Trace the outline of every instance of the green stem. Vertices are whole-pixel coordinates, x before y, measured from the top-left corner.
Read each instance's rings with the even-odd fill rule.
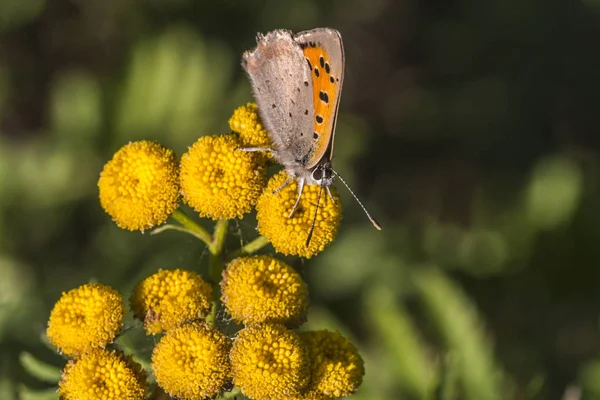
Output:
[[[183,232],[193,236],[202,241],[206,243],[204,237],[186,228],[179,225],[170,224],[166,224],[157,228],[150,232],[151,235],[156,235],[168,230],[173,230]]]
[[[235,399],[241,392],[239,388],[235,387],[230,391],[229,392],[225,392],[221,397],[223,399]]]
[[[211,254],[221,255],[224,245],[227,233],[228,225],[229,221],[226,219],[219,219],[216,224],[212,240],[212,245]]]
[[[253,254],[264,247],[269,244],[269,240],[264,236],[260,236],[245,245],[238,250],[232,252],[227,256],[227,260],[232,260],[240,256]]]
[[[213,287],[213,293],[214,299],[211,311],[206,319],[209,324],[214,325],[216,316],[220,302],[220,288],[219,284],[221,279],[221,275],[224,268],[224,262],[222,258],[222,254],[227,234],[228,225],[229,221],[226,219],[220,219],[216,223],[212,239],[209,248],[210,254],[208,275]]]
[[[203,227],[198,224],[191,218],[187,215],[180,209],[176,209],[171,216],[171,217],[181,224],[185,228],[192,233],[210,247],[212,242],[212,239],[210,235]]]

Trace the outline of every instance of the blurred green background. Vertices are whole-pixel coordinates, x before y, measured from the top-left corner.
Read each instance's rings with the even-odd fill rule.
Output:
[[[373,228],[344,188],[338,187],[344,206],[344,220],[337,240],[322,254],[308,261],[289,259],[306,277],[313,301],[307,327],[337,329],[353,338],[366,361],[365,382],[353,399],[600,399],[600,145],[597,116],[600,109],[600,0],[336,0],[247,1],[149,0],[0,0],[0,399],[55,399],[52,365],[63,367],[64,361],[41,340],[49,311],[62,292],[92,280],[113,286],[127,296],[137,281],[160,268],[184,268],[203,272],[208,256],[197,240],[174,231],[155,236],[119,230],[99,206],[96,183],[103,164],[127,141],[154,139],[182,154],[200,135],[228,132],[227,120],[236,107],[252,100],[249,84],[240,67],[240,54],[255,45],[255,32],[283,28],[297,31],[326,25],[342,31],[348,61],[337,132],[334,165],[385,228],[380,233]],[[230,249],[256,237],[253,214],[232,227]]]

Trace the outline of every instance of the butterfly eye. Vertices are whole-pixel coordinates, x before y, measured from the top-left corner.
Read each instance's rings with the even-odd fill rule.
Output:
[[[324,172],[321,168],[317,168],[313,171],[312,176],[315,181],[320,181],[323,177],[324,174],[322,173]]]

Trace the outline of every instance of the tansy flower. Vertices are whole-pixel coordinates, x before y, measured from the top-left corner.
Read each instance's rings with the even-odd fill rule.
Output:
[[[202,277],[194,272],[177,269],[175,270],[161,270],[145,279],[136,286],[130,299],[131,308],[137,318],[143,321],[145,329],[148,334],[154,334],[175,328],[186,322],[200,319],[207,315],[211,307],[212,289],[210,285],[202,279]]]
[[[259,161],[259,157],[256,153],[237,150],[243,145],[235,134],[203,136],[182,156],[180,179],[184,201],[196,210],[203,217],[209,217],[215,219],[241,217],[252,209],[264,187],[266,181],[265,174],[266,170],[264,164]]]
[[[364,363],[355,346],[346,338],[337,332],[321,331],[300,332],[301,341],[305,344],[309,354],[311,375],[310,390],[302,399],[330,399],[348,396],[356,391],[362,382],[364,372]]]
[[[100,203],[104,209],[113,219],[120,228],[131,230],[144,230],[163,223],[173,212],[178,207],[179,191],[178,162],[174,152],[156,143],[147,141],[139,141],[128,144],[115,153],[112,159],[105,165],[98,182]]]
[[[283,262],[268,256],[239,257],[229,264],[223,274],[221,285],[223,303],[234,320],[247,325],[266,322],[284,324],[290,327],[296,327],[305,321],[309,303],[307,287],[297,272],[291,267]]]
[[[102,348],[113,341],[122,324],[125,311],[123,300],[120,294],[110,287],[99,284],[85,284],[62,295],[51,312],[46,333],[50,341],[64,353],[73,356],[79,355],[92,348]]]
[[[212,397],[220,392],[230,379],[230,367],[228,356],[230,345],[229,339],[216,329],[204,323],[197,324],[187,324],[166,334],[154,349],[152,357],[152,363],[158,385],[173,397],[189,400],[199,400]]]
[[[266,130],[262,125],[257,110],[257,105],[254,103],[247,103],[246,105],[238,107],[234,112],[232,116],[229,120],[229,125],[232,131],[238,133],[242,144],[245,147],[263,147],[268,148],[272,146],[269,136]]]
[[[95,349],[78,359],[69,362],[63,372],[59,387],[60,398],[66,400],[87,400],[110,399],[130,400],[143,399],[147,388],[146,377],[137,363],[119,352]]]
[[[240,331],[235,339],[230,355],[234,383],[246,396],[256,400],[283,399],[289,399],[299,396],[304,390],[309,380],[308,360],[306,350],[298,335],[282,326],[265,324],[250,326]]]
[[[267,187],[259,199],[256,207],[257,211],[258,231],[270,241],[277,252],[288,255],[297,255],[308,258],[322,251],[336,236],[341,220],[341,205],[334,187],[331,187],[334,201],[330,199],[326,191],[317,185],[305,185],[299,204],[292,217],[288,218],[298,196],[296,180],[294,180],[278,192],[274,193],[288,178],[288,173],[282,171],[270,179]],[[308,246],[306,244],[316,211],[317,216],[312,237]],[[317,200],[321,190],[321,193],[317,212]]]

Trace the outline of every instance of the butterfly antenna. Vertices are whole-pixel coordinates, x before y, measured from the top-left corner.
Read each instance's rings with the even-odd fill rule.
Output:
[[[306,247],[308,247],[311,240],[316,222],[320,200],[323,188],[321,185],[318,193],[317,202],[315,213],[307,239],[306,243]]]
[[[366,208],[359,199],[349,186],[344,180],[337,172],[332,169],[332,171],[340,180],[348,190],[355,199],[362,209],[373,225],[376,229],[381,230],[381,226],[371,215]]]

